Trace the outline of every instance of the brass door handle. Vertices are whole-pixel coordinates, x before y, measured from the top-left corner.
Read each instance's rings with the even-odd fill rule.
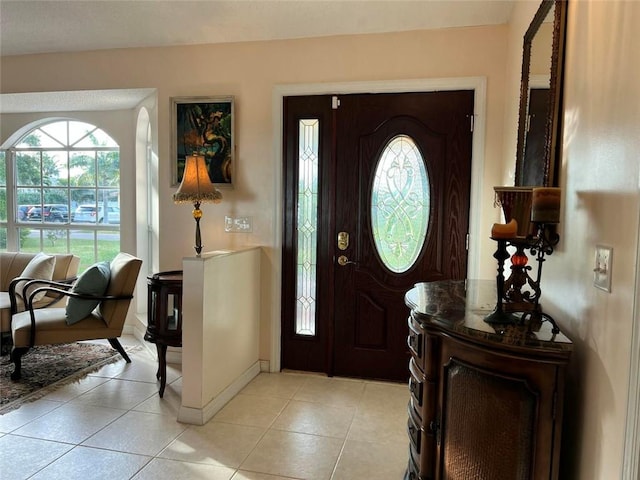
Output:
[[[340,255],[337,260],[337,263],[341,266],[345,266],[349,264],[357,265],[357,263],[353,261],[351,261],[344,255]]]

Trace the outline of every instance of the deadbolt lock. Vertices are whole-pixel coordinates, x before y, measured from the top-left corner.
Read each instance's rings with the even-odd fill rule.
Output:
[[[348,232],[342,231],[338,233],[337,243],[338,249],[343,251],[347,249],[349,245],[349,236]]]

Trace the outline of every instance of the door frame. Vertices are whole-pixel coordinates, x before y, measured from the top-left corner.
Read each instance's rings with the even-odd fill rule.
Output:
[[[486,119],[486,76],[464,77],[384,81],[297,84],[275,85],[272,95],[272,111],[273,139],[272,171],[274,172],[274,190],[275,212],[273,220],[272,259],[273,271],[270,294],[272,307],[270,313],[270,359],[267,371],[279,373],[281,366],[281,295],[282,273],[283,217],[282,212],[284,199],[283,184],[283,150],[282,146],[283,126],[283,98],[287,96],[308,95],[427,92],[458,90],[474,90],[474,130],[472,150],[469,233],[471,239],[476,238],[480,232],[482,180],[483,175]],[[467,278],[477,278],[479,270],[479,242],[469,241]]]
[[[635,480],[640,479],[640,356],[640,322],[632,321],[632,331],[630,355],[630,363],[628,387],[628,400],[625,426],[623,450],[622,476],[623,480]],[[640,222],[639,220],[636,241],[635,290],[633,301],[633,313],[632,320],[640,317]]]

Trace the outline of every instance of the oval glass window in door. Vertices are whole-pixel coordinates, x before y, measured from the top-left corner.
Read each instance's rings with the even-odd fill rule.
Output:
[[[371,219],[374,242],[378,253],[384,265],[394,273],[403,273],[410,269],[418,258],[425,242],[430,213],[430,195],[428,174],[423,157],[414,140],[406,135],[398,135],[390,140],[382,152],[377,164],[371,195]]]

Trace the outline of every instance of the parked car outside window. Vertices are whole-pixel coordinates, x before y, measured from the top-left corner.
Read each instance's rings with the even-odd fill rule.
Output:
[[[29,211],[33,206],[34,205],[19,205],[17,211],[17,220],[20,221],[26,221],[27,219],[27,215]]]
[[[100,203],[97,207],[93,204],[83,204],[76,209],[73,220],[76,223],[99,223],[120,224],[120,209],[116,206],[108,205],[105,212],[104,206]]]
[[[33,206],[28,210],[26,219],[30,221],[47,222],[51,222],[68,223],[69,219],[69,215],[68,206],[63,204],[51,204],[53,205]]]

